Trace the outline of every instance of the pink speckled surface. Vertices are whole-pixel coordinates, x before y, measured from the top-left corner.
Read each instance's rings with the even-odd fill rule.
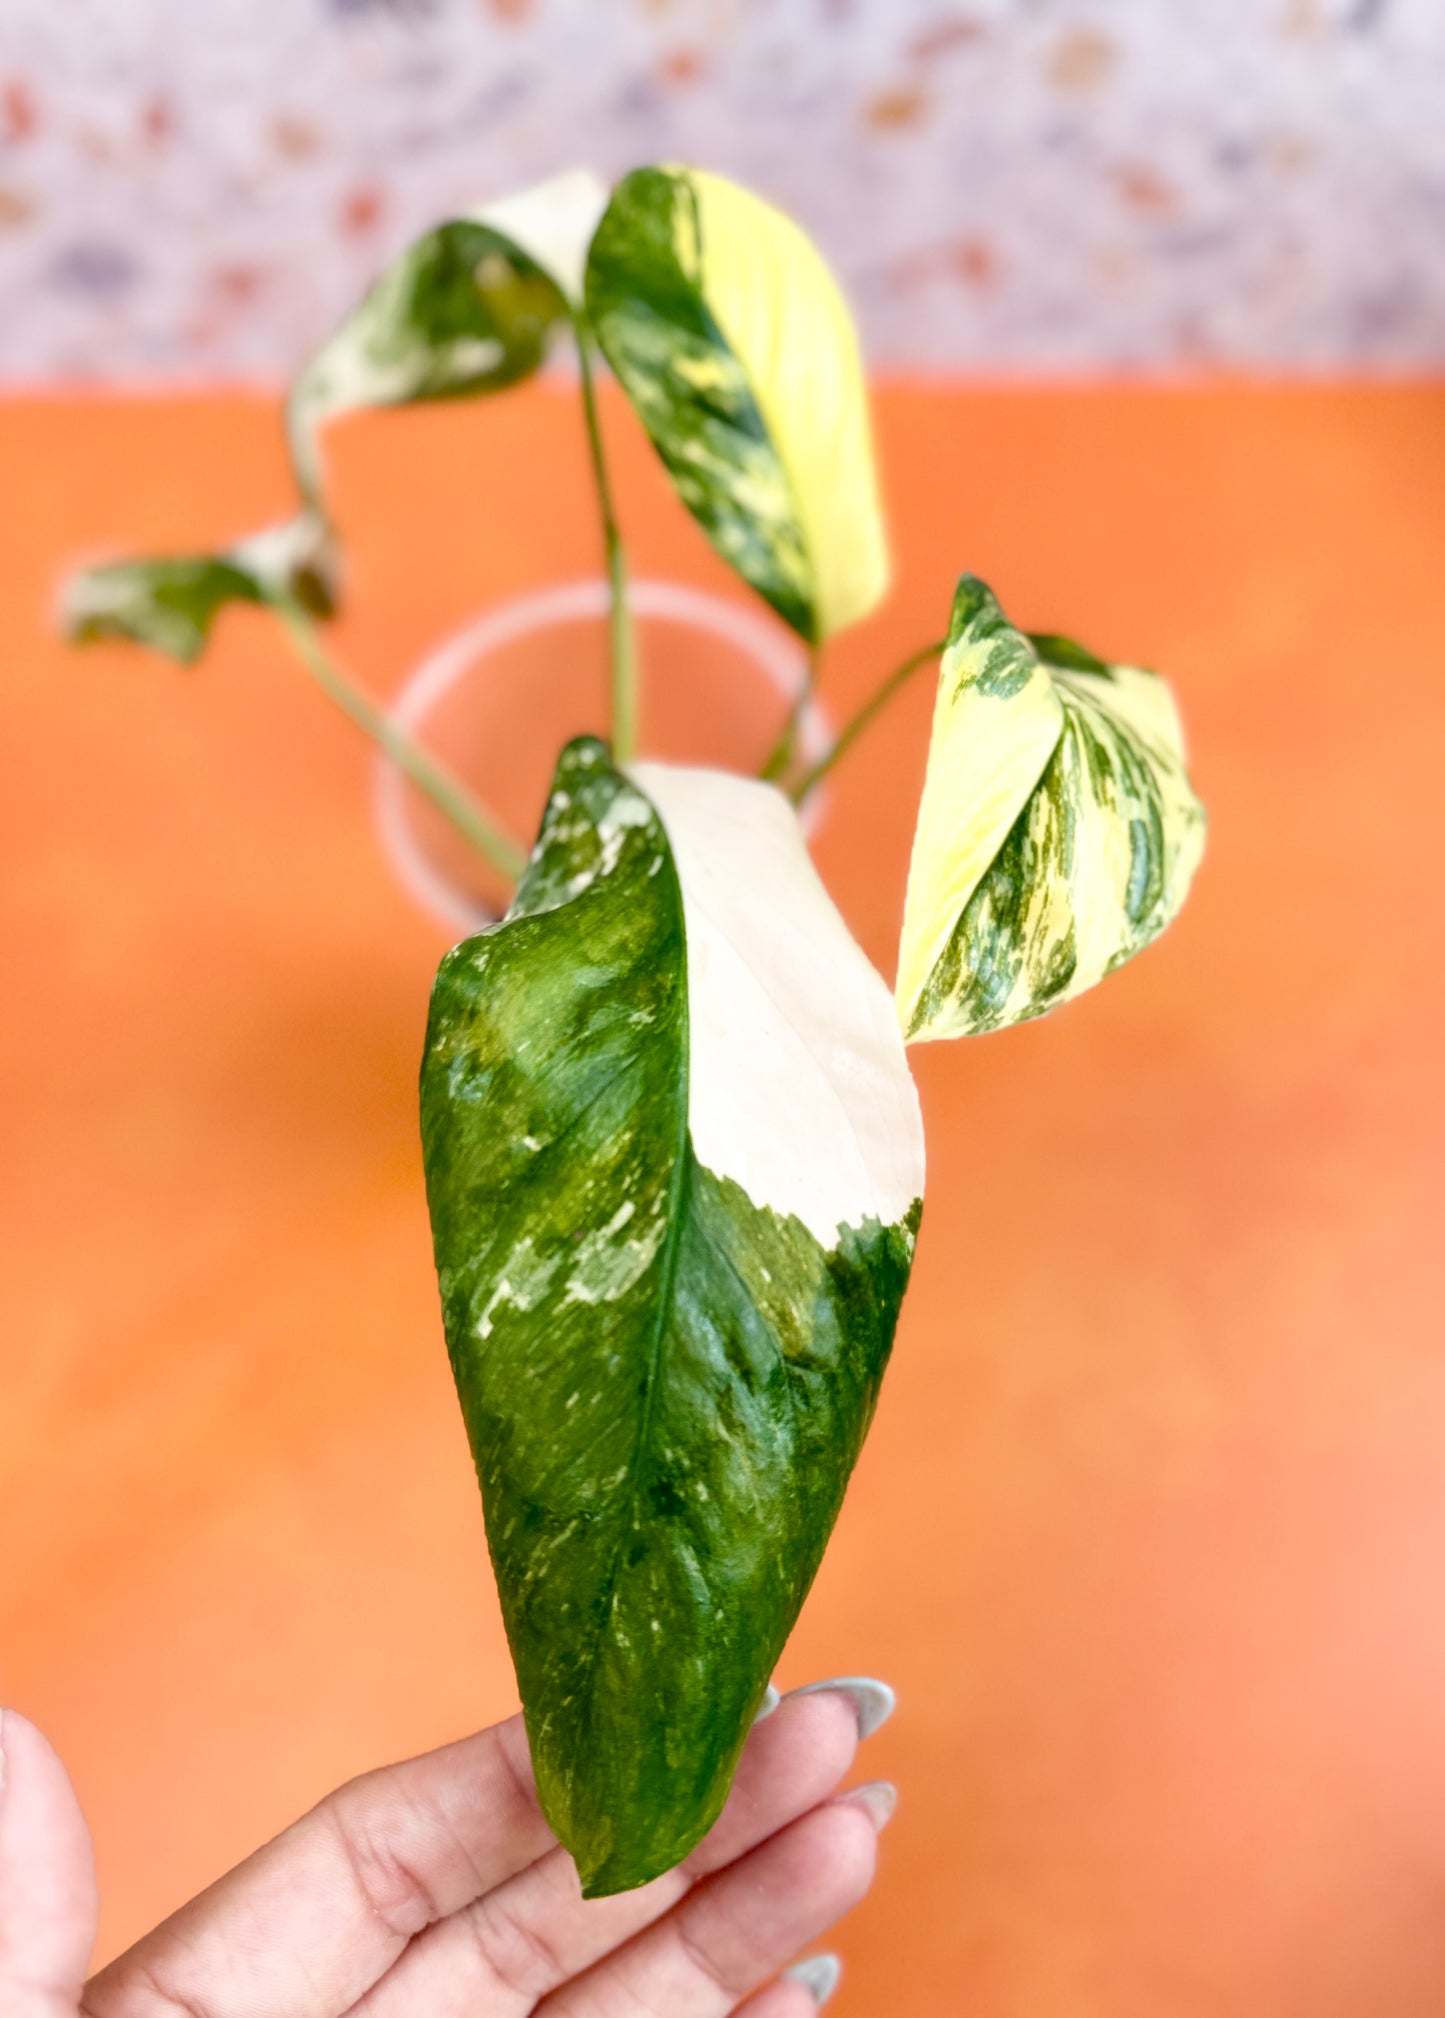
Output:
[[[396,248],[440,216],[582,161],[612,175],[649,158],[688,158],[742,177],[794,210],[816,234],[857,300],[872,358],[887,366],[1024,371],[1417,368],[1445,360],[1445,264],[1438,249],[1445,176],[1445,16],[1436,0],[1251,0],[1168,6],[1145,0],[629,0],[25,0],[3,0],[0,35],[0,378],[153,381],[285,377]]]

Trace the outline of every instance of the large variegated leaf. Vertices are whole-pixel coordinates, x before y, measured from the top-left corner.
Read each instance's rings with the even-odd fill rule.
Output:
[[[927,773],[910,868],[897,986],[899,1017],[910,1040],[986,1032],[1041,1014],[1091,987],[1161,933],[1182,905],[1203,849],[1205,818],[1186,775],[1181,726],[1167,685],[1148,671],[1106,664],[1066,639],[1025,635],[1010,624],[985,584],[967,575],[959,583],[941,669]]]
[[[69,634],[80,642],[99,637],[125,637],[190,663],[201,654],[217,612],[230,601],[264,601],[284,593],[325,614],[334,600],[334,545],[323,496],[319,441],[324,424],[349,410],[487,393],[520,381],[538,368],[553,330],[580,309],[585,251],[607,195],[596,178],[581,170],[439,226],[406,249],[301,371],[288,404],[288,435],[302,509],[296,518],[216,553],[120,561],[85,571],[68,583],[61,612]]]
[[[647,167],[618,184],[591,245],[586,278],[587,307],[599,341],[687,505],[720,553],[804,637],[815,641],[868,613],[887,587],[888,560],[874,467],[866,387],[851,315],[827,267],[805,233],[773,207],[724,178],[694,170]]]
[[[910,1267],[923,1177],[919,1109],[887,990],[853,941],[810,866],[793,811],[773,788],[723,774],[641,765],[622,775],[597,741],[581,740],[563,752],[538,845],[507,919],[448,954],[436,981],[421,1084],[427,1184],[448,1344],[483,1493],[488,1535],[545,1810],[593,1896],[638,1885],[681,1860],[718,1815],[751,1720],[819,1562],[870,1419]]]

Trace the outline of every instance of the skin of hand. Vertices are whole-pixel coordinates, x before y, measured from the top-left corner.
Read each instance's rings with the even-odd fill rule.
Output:
[[[812,2018],[837,1978],[836,1963],[820,1957],[779,1979],[776,1972],[862,1898],[873,1878],[877,1836],[892,1810],[893,1788],[880,1782],[839,1793],[859,1741],[892,1707],[883,1685],[850,1679],[793,1693],[753,1728],[726,1809],[702,1845],[676,1870],[633,1892],[584,1903],[570,1856],[556,1843],[539,1810],[521,1717],[345,1785],[87,1982],[99,1910],[90,1837],[63,1764],[36,1727],[12,1711],[0,1723],[0,2018],[465,2018],[725,2018]]]

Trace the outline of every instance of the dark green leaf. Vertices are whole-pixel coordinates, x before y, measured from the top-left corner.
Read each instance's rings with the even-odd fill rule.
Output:
[[[1072,639],[1058,634],[1042,633],[1026,633],[1028,640],[1043,663],[1064,669],[1096,674],[1108,674],[1109,664]]]

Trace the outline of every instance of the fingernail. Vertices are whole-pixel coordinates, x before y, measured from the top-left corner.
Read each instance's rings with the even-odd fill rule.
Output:
[[[769,1684],[754,1719],[755,1724],[764,1720],[776,1711],[782,1699],[776,1688]]]
[[[6,1774],[4,1744],[4,1721],[5,1713],[2,1705],[0,1708],[0,1799],[3,1799],[6,1779]]]
[[[860,1740],[868,1738],[886,1723],[896,1708],[896,1694],[886,1683],[869,1677],[848,1676],[823,1680],[789,1692],[789,1698],[825,1693],[839,1693],[848,1697],[854,1707]]]
[[[886,1781],[877,1781],[851,1789],[837,1798],[838,1804],[851,1803],[864,1809],[872,1821],[876,1831],[881,1832],[892,1818],[897,1804],[898,1794],[896,1786]]]
[[[821,2008],[830,2000],[837,1988],[842,1974],[841,1960],[835,1953],[825,1952],[805,1959],[782,1972],[784,1980],[801,1983],[811,1994],[817,2007]]]

